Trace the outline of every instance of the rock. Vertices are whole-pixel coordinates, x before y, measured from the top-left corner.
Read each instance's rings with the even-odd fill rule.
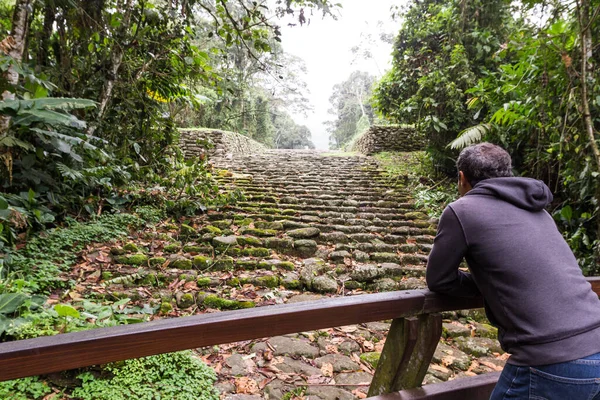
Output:
[[[237,237],[233,235],[229,236],[218,236],[213,238],[212,241],[214,247],[217,248],[224,248],[237,245]]]
[[[294,241],[292,239],[282,238],[267,238],[265,241],[265,247],[282,251],[290,250],[292,249],[294,245]]]
[[[433,384],[435,383],[439,383],[443,382],[443,381],[430,374],[426,374],[426,375],[423,381],[423,385]]]
[[[307,376],[316,375],[321,375],[321,371],[319,369],[299,360],[295,360],[287,356],[283,356],[283,362],[276,365],[278,369],[286,373],[298,374],[302,374]],[[317,365],[319,368],[321,367]]]
[[[274,222],[258,221],[260,222],[255,222],[255,227],[259,229],[278,230],[283,230],[284,228],[283,224],[280,222]]]
[[[299,294],[288,299],[287,303],[295,303],[307,301],[313,301],[318,300],[323,298],[323,296],[319,294]]]
[[[328,354],[328,355],[321,357],[315,359],[315,365],[320,368],[325,364],[332,364],[334,372],[349,371],[357,371],[360,367],[357,363],[353,361],[347,356],[340,354]]]
[[[400,281],[398,283],[398,290],[410,290],[423,289],[427,287],[426,282],[422,279],[411,277],[407,277],[409,278],[404,278]]]
[[[440,364],[463,370],[467,370],[471,364],[471,360],[469,356],[462,351],[452,347],[440,342],[437,347],[433,357],[433,361]]]
[[[443,328],[442,333],[443,337],[447,338],[449,337],[453,338],[460,337],[471,337],[471,329],[457,322],[454,321],[450,323],[443,323]]]
[[[312,400],[314,399],[325,400],[355,400],[356,398],[353,394],[348,391],[336,387],[318,386],[308,386],[308,387],[304,394],[308,398]]]
[[[485,356],[494,352],[499,353],[503,352],[497,340],[490,339],[486,338],[468,337],[469,338],[461,337],[457,337],[454,342],[457,346],[463,351],[476,357],[481,357]]]
[[[259,395],[238,394],[237,394],[228,394],[222,399],[225,400],[263,400],[263,397]]]
[[[489,320],[488,322],[485,312],[486,311],[482,308],[479,309],[461,310],[458,311],[459,316],[466,318],[468,318],[481,323],[485,323],[489,324]]]
[[[476,332],[477,335],[481,337],[493,339],[497,339],[498,331],[498,329],[488,324],[475,322],[473,324],[475,328]]]
[[[188,259],[184,257],[178,256],[170,262],[169,266],[173,268],[184,270],[190,270],[192,267],[192,260]]]
[[[370,258],[369,254],[360,250],[356,250],[353,252],[353,256],[356,261],[361,262],[368,262]]]
[[[351,256],[351,254],[347,251],[344,250],[340,251],[335,251],[329,254],[329,258],[334,261],[343,261],[345,257],[346,258],[352,257]]]
[[[351,355],[349,354],[360,352],[361,349],[359,344],[356,341],[351,339],[347,339],[339,345],[338,346],[338,350],[342,353],[346,355]]]
[[[313,240],[296,240],[294,243],[294,251],[298,256],[303,257],[309,257],[315,254],[317,247],[317,243]]]
[[[230,369],[227,371],[222,371],[225,373],[236,376],[246,375],[252,370],[254,363],[251,359],[245,361],[241,354],[234,354],[225,359],[224,364]]]
[[[286,232],[287,235],[293,238],[298,239],[308,239],[313,238],[319,236],[320,232],[320,230],[316,228],[312,227],[307,227],[309,228],[303,228],[291,230]]]
[[[296,389],[296,386],[288,384],[278,379],[275,379],[265,386],[264,391],[267,395],[269,400],[280,400],[284,398],[286,394]]]
[[[274,355],[278,356],[279,355],[302,356],[309,358],[316,358],[319,354],[319,349],[308,342],[300,339],[281,336],[279,336],[268,339],[269,344],[275,349]],[[257,348],[258,344],[253,347],[253,351],[260,351],[260,347]],[[263,346],[266,347],[263,342]]]
[[[316,277],[312,279],[311,286],[313,290],[317,292],[328,293],[333,293],[337,292],[338,288],[337,282],[333,279],[325,275],[321,275]]]
[[[342,385],[346,384],[349,385],[370,384],[372,379],[372,375],[368,373],[360,371],[362,372],[340,373],[335,376],[335,380],[338,385]],[[352,386],[351,389],[354,390],[357,386]]]
[[[391,327],[391,323],[383,322],[369,322],[365,324],[366,328],[372,331],[379,332],[387,333]]]
[[[191,307],[191,306],[196,304],[196,301],[193,294],[191,293],[177,292],[175,295],[176,301],[179,308],[186,308]]]
[[[371,281],[383,275],[383,270],[376,265],[359,265],[354,268],[350,275],[352,279],[363,282],[366,281]]]
[[[428,373],[442,381],[447,381],[453,374],[451,370],[443,366],[435,364],[431,364],[428,369],[427,372]]]
[[[231,382],[227,381],[223,381],[215,384],[214,385],[221,395],[222,394],[233,393],[236,389],[234,384]]]
[[[386,262],[395,263],[400,261],[400,257],[395,253],[372,253],[371,255],[371,259],[377,262]]]
[[[237,239],[237,243],[240,245],[247,245],[254,246],[258,247],[263,246],[263,241],[260,239],[256,237],[252,236],[238,236]]]
[[[387,291],[392,291],[397,290],[398,284],[397,286],[397,282],[390,278],[383,278],[375,281],[373,286],[375,290],[380,292]]]

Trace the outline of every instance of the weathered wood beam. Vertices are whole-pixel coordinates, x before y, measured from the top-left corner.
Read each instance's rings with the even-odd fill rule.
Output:
[[[466,400],[488,400],[497,382],[501,372],[493,372],[473,377],[463,378],[441,383],[431,384],[418,388],[403,390],[398,392],[386,394],[368,398],[367,400]]]

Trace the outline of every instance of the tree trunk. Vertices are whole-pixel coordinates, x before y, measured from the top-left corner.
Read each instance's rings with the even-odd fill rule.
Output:
[[[117,40],[115,40],[110,57],[110,64],[105,77],[105,82],[99,98],[99,105],[95,123],[90,124],[87,134],[93,134],[103,119],[108,105],[112,97],[113,90],[118,77],[118,72],[122,63],[125,51],[125,45],[122,41],[118,44],[118,39],[122,39],[129,28],[132,12],[132,4],[133,0],[125,0],[119,2],[117,9],[123,14],[123,18],[119,32],[116,36]]]
[[[39,67],[49,66],[49,50],[51,46],[51,41],[52,31],[55,20],[56,9],[48,3],[44,9],[44,19],[43,28],[40,37],[40,48],[38,51],[38,59],[37,63]]]
[[[32,0],[17,0],[15,6],[12,23],[11,35],[3,40],[0,44],[0,50],[12,58],[19,63],[22,61],[28,31],[29,17],[29,12],[31,8]],[[13,86],[17,84],[19,77],[18,72],[11,65],[3,77],[7,80],[8,84]],[[7,116],[0,116],[0,137],[6,137],[11,119]],[[7,90],[2,95],[2,101],[15,100],[15,94]]]

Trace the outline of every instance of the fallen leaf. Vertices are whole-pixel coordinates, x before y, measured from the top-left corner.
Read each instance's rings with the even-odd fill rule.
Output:
[[[363,399],[367,398],[367,394],[362,391],[360,390],[362,389],[357,388],[352,391],[352,394],[359,399]]]
[[[323,375],[324,376],[329,377],[333,377],[333,365],[330,363],[323,363],[322,367],[320,369]]]
[[[241,394],[255,394],[259,392],[259,387],[256,381],[250,378],[246,377],[236,377],[235,380],[236,393]]]

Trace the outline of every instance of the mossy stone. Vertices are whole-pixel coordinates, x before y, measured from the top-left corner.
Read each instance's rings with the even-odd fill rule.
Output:
[[[101,275],[102,280],[108,280],[112,278],[113,277],[113,273],[109,271],[103,271]]]
[[[261,257],[266,257],[270,256],[270,250],[265,248],[255,247],[249,247],[251,248],[247,248],[242,251],[242,254],[246,256]]]
[[[153,257],[149,259],[149,264],[152,266],[157,266],[162,265],[166,262],[166,258],[164,257]]]
[[[219,228],[215,226],[211,225],[208,225],[204,227],[203,226],[202,231],[203,233],[207,233],[215,235],[220,235],[222,234],[222,230]]]
[[[237,241],[240,245],[256,246],[258,247],[263,246],[263,242],[261,239],[251,236],[238,236]]]
[[[256,279],[256,283],[263,286],[270,288],[275,288],[279,286],[279,279],[277,276],[271,275],[267,275],[265,276],[257,277]]]
[[[291,209],[286,209],[281,212],[282,215],[295,215],[299,212],[297,210]]]
[[[121,255],[122,255],[126,254],[126,250],[124,248],[120,247],[112,247],[110,251],[111,254],[116,256]]]
[[[238,224],[241,226],[248,226],[254,222],[255,221],[251,218],[244,218],[240,220]]]
[[[227,309],[232,310],[234,309],[251,308],[255,306],[254,302],[248,301],[238,301],[220,298],[214,295],[209,295],[204,298],[203,302],[204,306],[208,308]]]
[[[232,220],[221,220],[217,221],[213,221],[211,225],[214,227],[216,227],[222,230],[230,229],[231,226],[233,222]]]
[[[317,249],[317,243],[313,240],[308,240],[304,239],[302,240],[296,240],[294,243],[294,253],[301,257],[309,257],[314,255]]]
[[[212,258],[204,256],[196,256],[192,259],[192,263],[194,267],[202,269],[210,266],[213,260]]]
[[[225,254],[236,257],[242,255],[240,254],[245,254],[245,249],[243,253],[242,249],[238,246],[234,246],[227,249],[226,248]]]
[[[257,261],[253,260],[237,260],[235,264],[237,269],[246,270],[255,270],[257,267]]]
[[[160,283],[157,278],[156,274],[152,273],[148,273],[143,279],[141,283],[144,285],[147,285],[158,286]]]
[[[137,254],[133,254],[129,256],[123,256],[122,259],[122,264],[130,265],[134,266],[138,266],[142,265],[147,264],[148,260],[148,256],[144,254],[139,253]]]
[[[183,294],[175,296],[177,297],[177,304],[179,308],[188,308],[195,304],[196,302],[194,297],[193,294],[189,293],[185,293]]]
[[[345,288],[351,290],[360,289],[358,288],[362,289],[364,288],[364,284],[355,280],[345,281],[344,286]]]
[[[213,238],[212,241],[213,246],[217,249],[222,249],[237,245],[238,244],[236,236],[230,235],[232,236],[218,236]]]
[[[301,283],[300,281],[296,279],[291,279],[293,280],[285,280],[281,283],[286,289],[291,290],[297,290],[301,288]]]
[[[201,245],[186,245],[183,247],[183,251],[189,253],[210,253],[212,252],[212,248],[211,246]]]
[[[284,261],[280,263],[277,266],[285,270],[292,271],[296,268],[295,267],[294,263],[288,261]]]
[[[137,253],[141,251],[139,250],[138,246],[135,243],[131,242],[129,242],[123,246],[123,250],[124,250],[127,252],[133,253]]]
[[[221,271],[224,270],[232,270],[234,266],[234,259],[231,257],[221,257],[215,261],[213,266],[215,270]]]
[[[317,228],[311,227],[307,227],[309,228],[301,228],[288,231],[285,233],[289,236],[296,239],[308,239],[316,237],[320,235],[320,230]]]
[[[172,303],[164,301],[166,302],[162,302],[160,307],[160,311],[162,314],[166,314],[172,311],[173,309]]]
[[[361,360],[370,365],[375,369],[381,356],[381,353],[377,352],[366,352],[368,353],[363,353],[359,356]]]
[[[241,230],[241,233],[245,235],[250,235],[254,236],[263,237],[276,236],[278,233],[278,231],[269,229],[268,229],[245,228]]]
[[[240,285],[240,281],[239,278],[235,277],[232,278],[226,281],[226,284],[230,286],[238,286]]]
[[[294,243],[292,239],[282,238],[267,238],[265,241],[265,246],[268,248],[282,250],[292,249]]]
[[[164,225],[165,229],[170,230],[178,230],[178,226],[174,224],[169,223]]]
[[[211,278],[207,277],[198,277],[196,281],[198,287],[205,287],[210,286],[211,282]]]
[[[191,226],[187,224],[182,224],[180,228],[180,234],[184,236],[196,236],[197,234],[196,229]]]
[[[372,260],[378,262],[399,262],[400,258],[397,254],[393,253],[374,253],[370,256]]]
[[[195,276],[191,274],[180,274],[179,279],[184,281],[189,282],[194,280]]]
[[[259,229],[261,229],[284,230],[283,225],[281,222],[277,222],[273,221],[274,222],[268,221],[258,221],[260,222],[255,222],[255,227]]]
[[[164,245],[163,251],[166,253],[175,253],[179,251],[181,249],[181,245],[178,243],[172,243],[165,246]]]
[[[180,258],[175,260],[171,263],[171,267],[173,268],[185,270],[190,270],[192,267],[192,260],[184,258]]]

